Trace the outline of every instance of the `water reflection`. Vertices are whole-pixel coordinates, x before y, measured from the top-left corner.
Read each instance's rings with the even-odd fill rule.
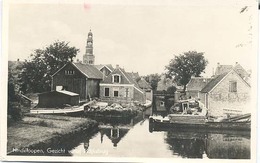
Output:
[[[234,135],[236,134],[229,135],[231,134],[222,134],[210,133],[209,132],[207,142],[206,140],[207,151],[206,151],[209,158],[232,159],[249,159],[250,157],[250,135],[245,133],[239,134]]]
[[[170,130],[158,130],[154,132],[167,132],[167,137],[165,138],[166,142],[170,145],[169,148],[172,151],[173,155],[178,155],[184,158],[200,158],[223,159],[250,159],[250,132],[246,131],[223,131],[211,130],[199,131],[192,129],[187,130],[185,129],[177,129],[173,130],[169,129]]]
[[[163,157],[168,158],[172,157],[187,158],[196,158],[227,159],[250,159],[250,132],[235,131],[224,131],[185,129],[154,129],[150,133],[148,129],[150,125],[146,115],[142,114],[130,120],[123,120],[121,124],[120,122],[111,120],[111,121],[106,120],[107,124],[99,120],[100,126],[99,132],[94,135],[83,140],[81,144],[77,145],[70,151],[72,155],[85,156],[91,156],[98,157],[102,156],[117,157]]]
[[[203,154],[205,150],[205,139],[206,135],[203,133],[197,134],[195,133],[183,132],[167,131],[167,134],[166,141],[170,146],[170,150],[172,150],[173,154],[176,154],[184,158],[202,158]]]

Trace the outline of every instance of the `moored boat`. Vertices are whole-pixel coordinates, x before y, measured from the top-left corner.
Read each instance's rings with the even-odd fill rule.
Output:
[[[171,113],[166,116],[162,117],[164,116],[153,115],[149,117],[150,127],[155,128],[192,128],[215,129],[221,129],[242,130],[251,130],[251,114],[236,115],[234,116],[223,118],[221,120],[217,119],[209,118],[207,115],[207,108],[203,107],[205,106],[199,102],[192,100],[183,100],[173,106],[170,111]]]

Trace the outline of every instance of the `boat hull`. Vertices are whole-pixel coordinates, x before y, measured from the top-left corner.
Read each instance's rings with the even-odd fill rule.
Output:
[[[149,120],[149,127],[154,130],[168,129],[173,128],[179,128],[179,129],[183,128],[188,129],[186,128],[193,129],[201,129],[210,130],[214,129],[219,130],[243,130],[250,131],[251,129],[251,122],[211,122],[201,121],[204,119],[198,119],[198,121],[195,121],[194,119],[191,121],[190,122],[187,118],[189,117],[184,117],[183,121],[178,120],[173,120],[171,119],[167,121],[163,120],[159,121],[161,120],[154,119],[150,117]]]

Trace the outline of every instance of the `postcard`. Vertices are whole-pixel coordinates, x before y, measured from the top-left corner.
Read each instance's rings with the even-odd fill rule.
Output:
[[[170,0],[166,1],[152,0],[128,0],[124,1],[114,0],[80,0],[76,1],[66,0],[45,1],[41,0],[5,0],[3,4],[1,74],[1,109],[1,160],[6,161],[44,161],[123,162],[158,162],[223,161],[256,162],[257,105],[257,74],[258,2],[254,0],[220,0],[216,1],[190,0]]]

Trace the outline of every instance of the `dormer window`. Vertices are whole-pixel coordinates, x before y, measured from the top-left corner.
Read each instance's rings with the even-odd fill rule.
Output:
[[[65,70],[65,75],[74,75],[75,71],[74,73],[74,70]]]
[[[118,75],[116,74],[112,76],[113,82],[114,83],[120,83],[121,79],[120,80],[120,75]]]

